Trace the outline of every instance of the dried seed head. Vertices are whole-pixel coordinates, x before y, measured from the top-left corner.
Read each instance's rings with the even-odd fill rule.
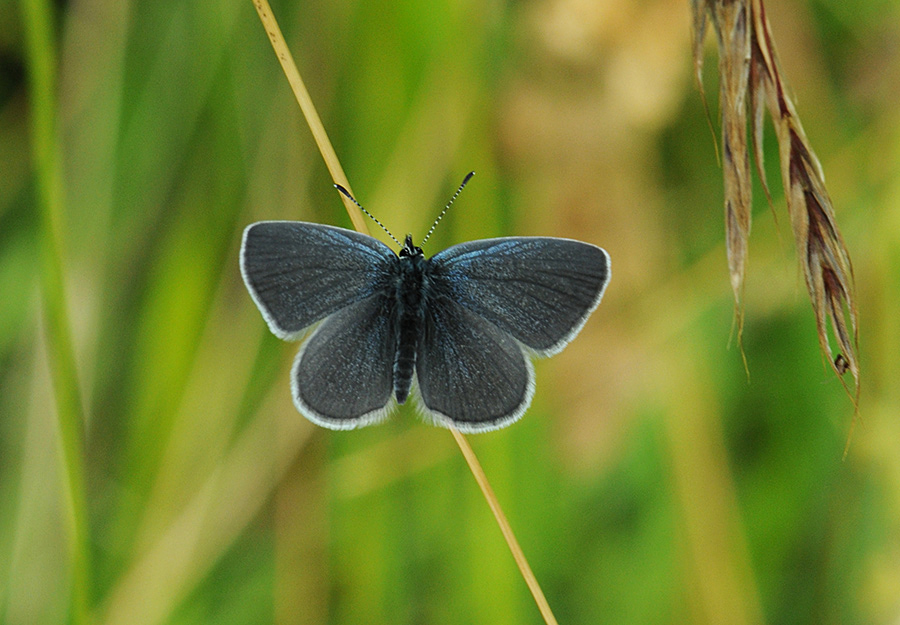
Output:
[[[764,7],[763,0],[692,0],[695,71],[699,79],[702,72],[702,42],[708,19],[712,22],[719,43],[726,237],[729,268],[735,298],[739,335],[742,318],[741,294],[750,228],[751,186],[746,132],[749,108],[756,168],[768,197],[769,191],[763,168],[763,118],[764,104],[772,119],[779,147],[783,185],[799,260],[815,314],[820,346],[838,377],[850,370],[854,379],[854,392],[844,385],[857,405],[860,378],[858,358],[858,316],[850,258],[837,226],[832,204],[825,187],[822,169],[806,137],[792,102],[787,96]],[[832,352],[829,340],[829,325],[839,348],[837,355]]]

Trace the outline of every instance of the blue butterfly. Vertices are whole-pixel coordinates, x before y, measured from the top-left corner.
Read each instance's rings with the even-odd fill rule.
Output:
[[[570,239],[542,237],[510,237],[471,241],[450,247],[428,259],[408,234],[398,254],[373,237],[341,228],[295,221],[262,221],[245,228],[240,255],[240,269],[247,288],[273,334],[285,340],[298,340],[317,324],[300,349],[292,369],[292,394],[297,409],[313,422],[331,429],[357,428],[383,420],[396,403],[403,404],[417,387],[420,409],[431,422],[468,433],[499,429],[519,419],[532,401],[535,385],[531,357],[554,355],[575,337],[600,301],[610,278],[610,259],[605,249]]]

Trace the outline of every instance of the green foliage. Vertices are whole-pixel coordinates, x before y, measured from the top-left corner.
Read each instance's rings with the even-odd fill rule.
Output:
[[[900,457],[897,453],[900,355],[900,125],[892,85],[900,63],[881,49],[900,36],[898,7],[874,0],[854,13],[835,3],[771,3],[769,16],[809,139],[818,151],[854,267],[860,305],[862,387],[859,424],[842,461],[854,406],[820,358],[814,320],[795,262],[789,223],[774,224],[758,191],[744,293],[747,378],[739,350],[728,345],[733,304],[724,245],[721,174],[692,73],[687,3],[338,3],[277,1],[273,9],[359,200],[397,235],[420,239],[466,172],[478,172],[427,245],[429,254],[466,239],[511,234],[566,236],[601,244],[612,254],[613,276],[606,297],[576,341],[554,359],[537,363],[537,394],[529,415],[507,430],[469,437],[560,623],[889,623],[900,613]],[[271,338],[241,282],[236,258],[243,226],[263,218],[349,224],[251,3],[170,2],[58,2],[56,92],[30,91],[21,7],[0,1],[0,558],[0,622],[38,624],[76,620],[71,589],[78,581],[67,516],[73,487],[62,475],[60,423],[82,408],[54,400],[53,375],[68,359],[46,326],[57,321],[70,336],[85,417],[83,449],[90,621],[97,624],[366,623],[540,623],[540,616],[452,437],[402,409],[390,423],[356,432],[327,432],[306,422],[291,405],[288,376],[296,346]],[[45,229],[38,163],[31,159],[33,114],[42,105],[52,107],[62,176],[61,299],[47,302],[40,270]],[[716,94],[713,57],[707,59],[708,94]],[[776,214],[786,215],[776,188]]]

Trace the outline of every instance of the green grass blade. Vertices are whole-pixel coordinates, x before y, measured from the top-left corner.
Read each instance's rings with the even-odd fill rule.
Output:
[[[31,91],[31,115],[32,151],[34,162],[36,199],[40,228],[40,265],[43,309],[49,364],[52,374],[60,440],[60,458],[64,477],[63,496],[70,539],[71,593],[70,622],[77,624],[87,623],[89,619],[90,559],[88,535],[83,456],[84,418],[66,306],[63,265],[63,203],[62,176],[56,131],[56,97],[55,92],[56,56],[52,33],[53,16],[50,4],[44,0],[24,0],[22,7]]]

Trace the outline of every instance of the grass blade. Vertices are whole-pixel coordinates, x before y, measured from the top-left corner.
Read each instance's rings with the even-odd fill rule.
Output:
[[[50,3],[45,0],[26,0],[22,5],[31,92],[31,120],[33,164],[35,173],[36,203],[39,215],[40,239],[40,267],[44,324],[47,341],[49,365],[52,375],[60,441],[60,456],[62,473],[64,477],[63,505],[68,525],[71,574],[71,594],[70,621],[77,625],[89,622],[90,592],[90,557],[84,471],[84,418],[73,347],[67,314],[63,260],[63,238],[64,228],[62,176],[57,136],[56,55],[51,26],[54,22]]]

